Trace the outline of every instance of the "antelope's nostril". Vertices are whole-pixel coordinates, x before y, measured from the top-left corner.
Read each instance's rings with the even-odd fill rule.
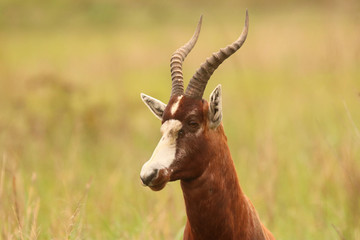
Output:
[[[150,174],[144,177],[140,176],[141,179],[144,185],[148,186],[148,185],[152,180],[153,178],[157,176],[158,170],[152,170],[154,171]]]

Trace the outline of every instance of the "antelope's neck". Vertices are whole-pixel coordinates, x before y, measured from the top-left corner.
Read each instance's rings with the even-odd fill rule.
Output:
[[[210,159],[203,159],[209,163],[201,176],[195,179],[188,181],[181,180],[181,185],[185,202],[188,221],[185,230],[184,239],[249,239],[249,232],[261,226],[255,211],[245,195],[243,193],[239,184],[233,161],[225,139],[219,142],[211,149]],[[257,239],[262,239],[259,235]]]

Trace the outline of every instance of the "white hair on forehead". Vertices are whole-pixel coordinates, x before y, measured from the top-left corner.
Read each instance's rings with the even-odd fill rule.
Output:
[[[163,137],[168,134],[171,133],[175,133],[182,128],[182,124],[179,120],[171,119],[166,121],[162,124],[160,130],[163,135]]]
[[[170,110],[170,111],[173,116],[178,109],[179,105],[179,104],[181,100],[183,97],[184,96],[178,96],[177,100],[176,101],[172,106]]]

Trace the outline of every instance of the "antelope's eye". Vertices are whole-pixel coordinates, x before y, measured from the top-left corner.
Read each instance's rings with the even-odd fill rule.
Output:
[[[190,120],[188,123],[189,126],[193,128],[197,128],[199,125],[199,123],[193,120]]]

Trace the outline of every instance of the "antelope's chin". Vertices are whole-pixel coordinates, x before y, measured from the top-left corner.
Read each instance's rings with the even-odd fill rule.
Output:
[[[149,188],[154,191],[160,191],[161,190],[166,186],[167,182],[162,183],[157,185],[149,185]]]
[[[159,171],[158,176],[149,183],[148,186],[151,190],[155,191],[159,191],[163,189],[169,181],[170,179],[170,175],[168,169],[162,169],[160,170]]]

